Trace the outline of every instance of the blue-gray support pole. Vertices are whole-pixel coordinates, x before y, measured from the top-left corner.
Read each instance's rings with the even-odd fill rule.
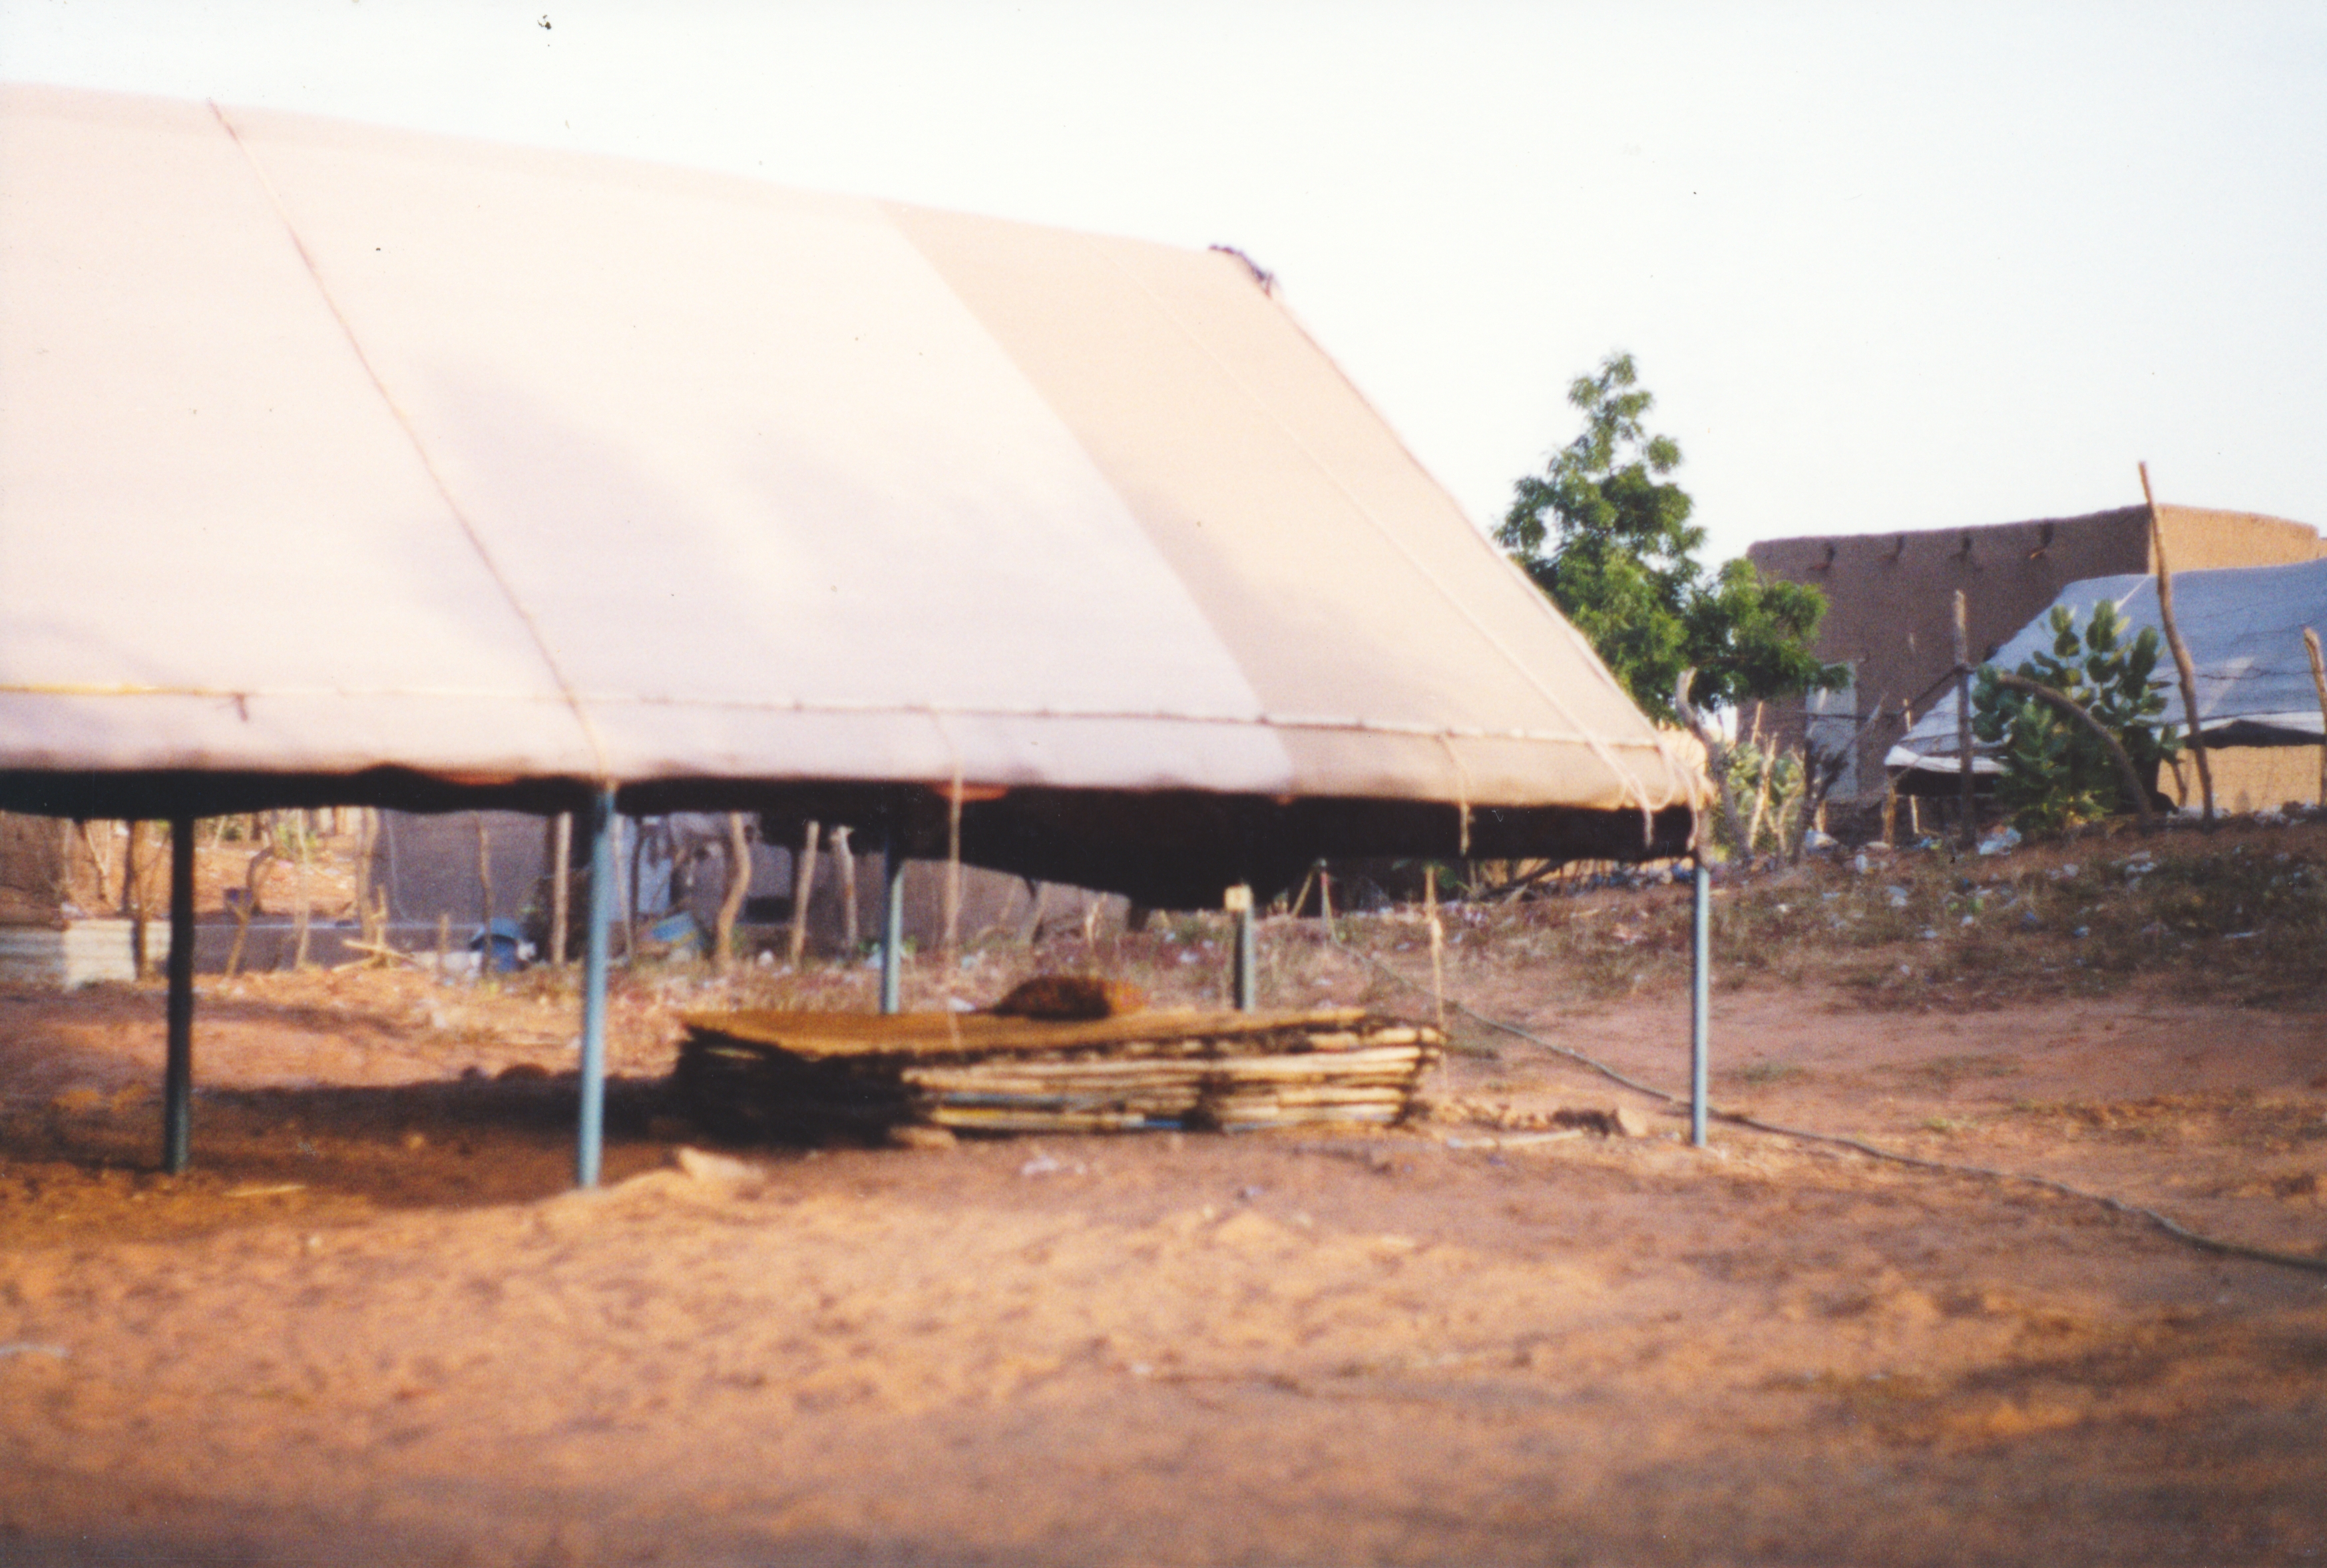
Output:
[[[614,795],[610,789],[599,791],[585,817],[591,868],[586,937],[575,1172],[576,1186],[588,1189],[598,1184],[602,1162],[604,1098],[606,1008],[610,940],[617,870],[613,842]]]
[[[903,923],[903,878],[905,863],[897,826],[892,823],[884,826],[883,851],[883,907],[881,947],[880,1010],[884,1015],[902,1013],[901,965]]]
[[[192,1030],[193,1014],[195,831],[192,818],[182,816],[172,818],[171,940],[166,969],[167,989],[163,1169],[173,1175],[185,1171],[191,1159]]]
[[[1711,968],[1710,910],[1710,871],[1701,857],[1694,861],[1692,934],[1693,938],[1690,1105],[1692,1145],[1706,1147],[1709,1062],[1709,1000]]]

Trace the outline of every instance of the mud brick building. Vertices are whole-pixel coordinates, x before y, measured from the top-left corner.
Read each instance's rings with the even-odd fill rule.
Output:
[[[2047,607],[2067,583],[2090,577],[2154,571],[2147,508],[2133,506],[2078,516],[1980,527],[1761,541],[1748,556],[1763,574],[1818,587],[1829,602],[1817,649],[1823,658],[1852,667],[1851,684],[1792,705],[1773,705],[1762,714],[1763,730],[1790,742],[1809,735],[1830,745],[1855,740],[1852,764],[1832,793],[1835,802],[1879,798],[1884,788],[1883,757],[1936,697],[1952,667],[1952,595],[1966,593],[1971,655],[1984,659]],[[2160,518],[2168,567],[2173,571],[2295,564],[2327,555],[2327,544],[2312,526],[2260,514],[2163,505]],[[2218,800],[2228,809],[2247,811],[2318,796],[2317,758],[2304,750],[2227,751],[2215,768]]]

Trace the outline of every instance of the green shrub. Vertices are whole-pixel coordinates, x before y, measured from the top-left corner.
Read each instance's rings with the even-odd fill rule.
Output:
[[[1980,741],[2001,747],[1998,798],[2023,831],[2052,831],[2135,808],[2110,757],[2097,737],[2043,699],[2001,685],[1993,666],[1984,666],[1975,679],[1973,728]],[[2017,674],[2058,691],[2079,705],[2119,741],[2146,788],[2162,763],[2179,755],[2180,741],[2174,727],[2155,722],[2166,705],[2154,676],[2160,650],[2158,633],[2147,627],[2127,642],[2126,623],[2112,602],[2102,600],[2081,635],[2067,608],[2056,605],[2048,620],[2055,639],[2050,654],[2041,651],[2020,666]]]

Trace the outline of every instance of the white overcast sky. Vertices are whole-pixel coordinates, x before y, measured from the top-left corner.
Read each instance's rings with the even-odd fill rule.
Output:
[[[2327,5],[1800,5],[1172,4],[745,4],[459,0],[0,0],[0,76],[286,108],[468,136],[601,152],[1191,246],[1234,243],[1279,275],[1285,299],[1482,527],[1500,518],[1513,481],[1575,431],[1564,388],[1613,347],[1635,353],[1719,558],[1764,537],[2000,522],[2135,502],[2144,457],[2166,499],[2327,518]]]

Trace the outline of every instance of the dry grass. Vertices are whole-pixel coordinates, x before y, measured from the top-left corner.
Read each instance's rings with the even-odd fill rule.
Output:
[[[1978,1007],[2144,989],[2166,997],[2294,1010],[2327,1005],[2327,824],[2093,835],[2029,845],[2007,855],[1959,858],[1938,849],[1813,862],[1717,883],[1714,893],[1715,985],[1725,991],[1831,984],[1872,1008]],[[1550,895],[1512,903],[1442,905],[1443,965],[1450,994],[1481,973],[1525,973],[1574,1003],[1612,1002],[1683,985],[1689,969],[1689,897],[1686,883]],[[1030,975],[1094,972],[1136,985],[1158,1005],[1221,1006],[1229,1003],[1233,929],[1225,914],[1162,915],[1143,933],[1104,928],[1088,943],[1079,931],[1030,945],[1000,936],[966,946],[949,968],[930,952],[914,956],[905,972],[908,1007],[986,1006]],[[1269,919],[1261,925],[1261,994],[1268,1005],[1353,1004],[1416,1018],[1429,1012],[1427,994],[1384,975],[1370,957],[1425,985],[1431,971],[1428,926],[1417,909],[1338,917],[1330,936],[1317,919]],[[864,963],[743,969],[719,982],[701,965],[673,961],[616,973],[616,996],[659,1016],[702,1007],[871,1010],[876,998],[876,973]],[[574,977],[535,971],[494,984],[549,1004],[572,994]],[[1986,1069],[1967,1059],[1956,1070],[1970,1078]]]
[[[1989,1005],[2054,996],[2108,994],[2143,985],[2173,996],[2302,1010],[2327,1003],[2327,825],[2301,825],[2084,836],[2033,845],[2004,856],[1959,858],[1937,849],[1814,862],[1717,885],[1713,934],[1716,984],[1724,989],[1836,981],[1872,1006]],[[1491,955],[1554,970],[1568,994],[1605,1000],[1679,983],[1689,966],[1688,891],[1674,885],[1446,910],[1449,965]],[[1416,971],[1425,946],[1411,916],[1343,920],[1344,940]]]

